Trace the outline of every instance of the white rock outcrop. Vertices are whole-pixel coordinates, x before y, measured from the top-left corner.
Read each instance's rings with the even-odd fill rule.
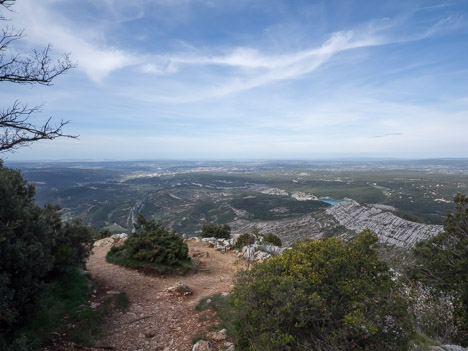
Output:
[[[193,351],[212,351],[213,349],[212,345],[210,341],[202,340],[199,341],[193,345],[192,350]]]
[[[433,346],[429,346],[429,348],[420,349],[418,348],[414,348],[410,350],[412,351],[421,351],[425,350],[436,351],[468,351],[468,349],[461,346],[455,345],[445,344],[447,345]]]
[[[416,242],[427,239],[437,234],[444,229],[439,225],[428,225],[405,220],[397,216],[390,212],[384,210],[381,206],[377,207],[372,205],[368,206],[361,205],[354,201],[340,203],[327,209],[326,213],[333,216],[342,226],[357,233],[365,229],[369,229],[375,232],[378,236],[381,242],[408,248],[412,247]]]

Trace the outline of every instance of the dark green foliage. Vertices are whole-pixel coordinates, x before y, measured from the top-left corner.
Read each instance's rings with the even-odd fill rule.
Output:
[[[261,235],[263,238],[265,243],[267,243],[280,247],[282,246],[282,242],[280,238],[276,235],[272,233],[269,233],[265,234],[261,234]]]
[[[453,298],[455,320],[458,330],[458,335],[455,341],[460,343],[464,346],[468,346],[468,195],[457,194],[454,199],[456,206],[455,211],[447,214],[443,231],[436,236],[425,241],[417,243],[413,250],[415,261],[408,269],[410,276],[432,288],[434,293],[444,294]]]
[[[255,237],[253,234],[247,233],[243,233],[245,234],[241,234],[237,239],[235,243],[235,248],[240,249],[245,246],[254,244],[255,242]]]
[[[89,227],[76,220],[71,223],[65,223],[56,233],[54,245],[52,247],[52,253],[55,259],[53,273],[67,273],[75,268],[84,266],[86,259],[89,255],[93,240],[94,233],[90,229]]]
[[[175,232],[169,232],[163,227],[161,223],[157,223],[154,219],[148,221],[140,214],[135,225],[136,231],[130,235],[123,245],[119,246],[114,246],[108,253],[107,258],[110,262],[117,263],[123,263],[127,261],[131,267],[131,261],[138,265],[138,262],[167,266],[177,266],[184,262],[189,262],[188,252],[188,248],[182,237],[177,236]]]
[[[49,338],[52,331],[66,334],[72,340],[83,345],[91,345],[95,336],[101,331],[100,327],[104,318],[112,312],[113,307],[123,309],[127,305],[119,300],[126,298],[125,293],[108,297],[101,301],[100,309],[92,309],[88,302],[94,287],[87,276],[78,270],[75,270],[61,276],[47,287],[47,294],[43,294],[39,300],[38,307],[33,313],[29,313],[21,327],[14,330],[7,340],[0,337],[0,350],[16,351],[21,350],[36,350],[43,342]],[[67,328],[69,323],[75,326],[71,329]],[[64,324],[64,317],[69,322]]]
[[[281,239],[276,235],[271,233],[264,234],[260,232],[258,228],[254,226],[252,234],[248,233],[243,234],[238,237],[235,243],[235,248],[239,249],[245,246],[254,244],[258,238],[262,238],[264,243],[273,245],[281,247],[282,243]]]
[[[379,260],[376,250],[377,236],[369,231],[365,231],[356,237],[353,243],[334,238],[313,241],[307,240],[294,245],[292,249],[255,266],[249,271],[243,271],[237,277],[236,284],[230,299],[235,314],[234,319],[240,349],[272,350],[406,350],[412,333],[408,317],[406,300],[400,293],[386,264]]]
[[[90,252],[93,233],[89,228],[77,222],[69,224],[62,224],[59,212],[59,208],[49,205],[43,208],[38,207],[34,202],[34,187],[27,184],[19,172],[6,168],[0,162],[0,294],[0,333],[6,335],[23,322],[24,316],[35,310],[40,297],[48,283],[63,273],[72,271],[77,267],[83,265]]]
[[[230,226],[226,224],[222,225],[217,225],[213,223],[205,223],[202,227],[202,232],[201,237],[204,238],[214,237],[216,238],[229,239],[230,237],[231,230]]]
[[[330,206],[330,205],[320,201],[298,201],[287,196],[259,194],[260,195],[232,199],[231,204],[235,208],[247,211],[251,219],[264,220],[270,220],[302,215],[325,209]],[[278,211],[277,209],[282,209]]]
[[[127,308],[129,304],[129,300],[128,296],[125,292],[121,292],[115,296],[115,305],[117,309],[122,310],[126,309]]]
[[[95,239],[98,240],[109,237],[113,234],[112,233],[109,229],[106,228],[103,228],[97,233]]]

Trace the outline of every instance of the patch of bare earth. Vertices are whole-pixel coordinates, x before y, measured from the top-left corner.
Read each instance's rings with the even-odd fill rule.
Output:
[[[233,276],[242,266],[232,252],[223,253],[208,247],[208,243],[192,241],[187,241],[189,248],[189,253],[198,257],[193,259],[199,264],[198,273],[181,276],[153,276],[144,274],[134,270],[107,263],[104,257],[111,246],[95,247],[92,254],[87,263],[87,268],[90,272],[100,291],[125,291],[129,297],[130,305],[126,311],[114,314],[103,327],[104,332],[101,338],[91,350],[100,350],[104,349],[142,351],[150,350],[181,351],[191,350],[192,344],[192,339],[198,335],[206,335],[212,321],[201,321],[195,311],[195,307],[202,298],[231,290],[233,286]],[[172,295],[165,290],[179,282],[183,282],[193,291],[193,295],[185,296]]]

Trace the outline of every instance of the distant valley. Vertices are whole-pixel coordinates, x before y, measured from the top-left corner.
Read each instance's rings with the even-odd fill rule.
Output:
[[[36,201],[42,204],[49,202],[61,205],[63,218],[80,218],[98,229],[107,228],[114,232],[130,232],[137,213],[157,219],[167,227],[187,237],[198,235],[204,222],[228,223],[236,234],[258,227],[261,231],[277,233],[287,245],[301,238],[318,238],[324,236],[351,236],[365,228],[375,230],[383,242],[402,247],[409,247],[419,240],[433,235],[440,231],[443,218],[448,210],[452,209],[452,199],[455,194],[468,192],[468,160],[427,160],[423,161],[306,161],[192,162],[170,161],[34,163],[13,163],[9,166],[21,169],[25,178],[34,183],[37,190]]]

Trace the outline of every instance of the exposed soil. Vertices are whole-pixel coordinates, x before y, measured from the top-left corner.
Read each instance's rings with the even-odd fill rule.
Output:
[[[92,278],[96,283],[100,294],[115,291],[123,291],[127,293],[130,303],[128,309],[124,312],[117,312],[108,320],[103,328],[104,332],[94,348],[85,348],[89,350],[101,350],[105,349],[118,350],[144,351],[148,350],[181,351],[192,350],[192,339],[199,335],[206,335],[213,321],[200,321],[195,309],[199,301],[205,297],[224,292],[229,292],[233,286],[233,275],[241,268],[243,263],[236,258],[232,252],[223,253],[211,248],[204,242],[191,241],[187,241],[189,248],[189,255],[202,256],[194,258],[199,268],[198,273],[181,276],[159,276],[149,275],[130,269],[107,263],[104,257],[111,246],[95,247],[86,267],[92,273]],[[182,296],[169,293],[165,290],[179,282],[184,283],[193,291],[192,295]],[[84,349],[75,345],[74,349]]]

